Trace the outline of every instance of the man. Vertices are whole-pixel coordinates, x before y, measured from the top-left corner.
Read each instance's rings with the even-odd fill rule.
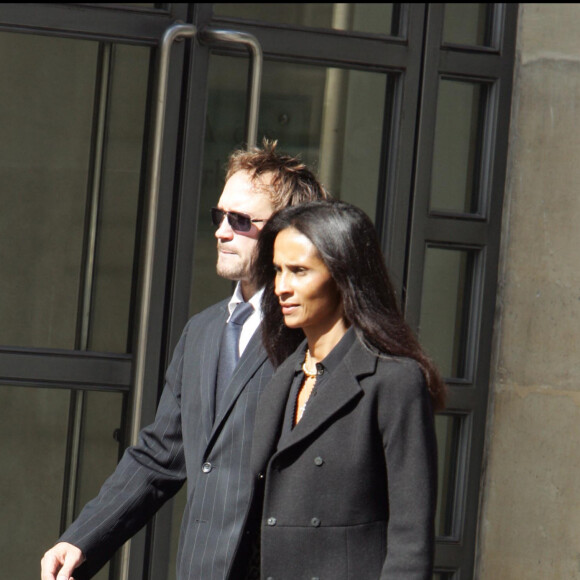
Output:
[[[166,375],[166,382],[154,423],[141,431],[138,444],[128,449],[111,477],[105,482],[98,496],[86,505],[79,517],[41,561],[41,580],[62,580],[91,578],[129,537],[134,535],[187,480],[188,491],[179,544],[177,574],[179,580],[239,579],[245,577],[251,550],[243,541],[242,530],[249,528],[250,491],[249,456],[257,399],[273,373],[262,346],[259,329],[261,293],[254,282],[251,265],[260,229],[273,212],[282,207],[329,196],[311,173],[298,159],[276,152],[276,143],[264,142],[263,149],[236,152],[230,157],[225,187],[211,218],[217,228],[217,271],[220,276],[238,281],[234,295],[194,316],[185,327]],[[241,328],[239,343],[232,350],[241,356],[233,371],[225,368],[230,329]],[[234,322],[242,309],[248,311],[247,320]]]

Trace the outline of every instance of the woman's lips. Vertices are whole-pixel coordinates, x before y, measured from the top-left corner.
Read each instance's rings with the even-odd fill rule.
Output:
[[[280,303],[281,309],[284,316],[292,314],[298,307],[299,306],[295,304],[285,303]]]

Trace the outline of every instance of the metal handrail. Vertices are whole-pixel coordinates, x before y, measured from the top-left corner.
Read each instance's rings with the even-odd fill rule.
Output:
[[[144,254],[143,273],[138,321],[137,344],[135,353],[132,416],[129,439],[130,444],[134,445],[138,439],[143,400],[145,369],[150,316],[156,229],[160,187],[163,136],[165,123],[167,90],[171,48],[176,40],[183,37],[193,38],[198,32],[193,24],[175,24],[166,30],[161,40],[159,49],[157,89],[155,97],[150,179]],[[120,576],[121,580],[127,580],[129,576],[130,543],[126,542],[122,551]]]

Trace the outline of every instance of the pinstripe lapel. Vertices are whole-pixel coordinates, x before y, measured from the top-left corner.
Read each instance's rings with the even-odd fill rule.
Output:
[[[242,355],[232,377],[230,383],[223,396],[224,400],[228,403],[223,405],[219,415],[215,419],[209,444],[211,445],[216,435],[220,430],[223,422],[245,386],[259,368],[263,365],[267,358],[266,353],[262,346],[261,339],[261,331],[259,327],[254,333]],[[215,398],[215,383],[214,385],[214,400]]]
[[[200,386],[202,394],[202,419],[205,433],[209,440],[214,423],[215,395],[215,387],[219,357],[219,353],[221,338],[227,319],[227,299],[220,306],[218,315],[214,317],[206,329],[205,334],[204,349],[200,372]]]

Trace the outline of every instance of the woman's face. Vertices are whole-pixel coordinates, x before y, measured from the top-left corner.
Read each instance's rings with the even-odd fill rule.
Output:
[[[302,328],[308,337],[311,332],[321,335],[332,329],[343,317],[342,300],[337,286],[313,243],[305,236],[293,228],[287,228],[278,234],[274,243],[275,293],[279,300],[286,325],[290,328]]]

